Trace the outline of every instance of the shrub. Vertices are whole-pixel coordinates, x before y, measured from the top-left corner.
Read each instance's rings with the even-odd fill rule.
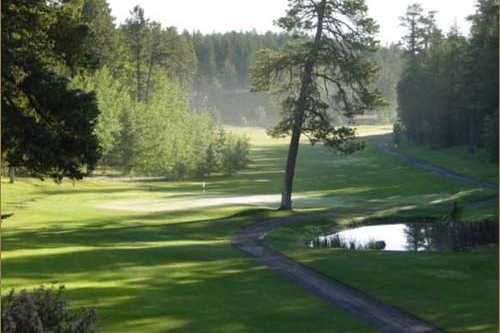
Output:
[[[75,311],[68,311],[68,302],[64,300],[64,287],[45,289],[43,286],[30,292],[23,290],[16,295],[13,290],[6,296],[2,297],[1,308],[2,312],[1,321],[1,333],[42,333],[46,332],[63,333],[89,333],[98,332],[95,326],[97,319],[97,315],[95,309],[82,309]]]
[[[197,176],[200,177],[208,176],[212,173],[221,172],[227,175],[231,175],[235,172],[246,168],[249,161],[250,146],[248,137],[240,137],[230,133],[228,133],[221,127],[219,127],[213,131],[212,140],[208,146],[204,154],[204,158],[201,159],[197,168]]]

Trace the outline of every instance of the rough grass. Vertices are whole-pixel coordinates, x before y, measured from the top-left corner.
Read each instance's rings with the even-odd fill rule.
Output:
[[[231,205],[210,205],[188,210],[190,200],[233,196],[276,195],[281,189],[287,140],[272,140],[266,137],[261,129],[232,129],[250,135],[253,143],[251,168],[231,177],[215,176],[205,180],[174,182],[151,180],[134,181],[93,179],[77,183],[65,182],[61,185],[22,178],[13,185],[2,179],[2,212],[13,212],[14,216],[3,222],[2,266],[3,277],[2,290],[29,288],[53,282],[66,284],[73,306],[95,306],[98,310],[103,332],[222,332],[303,332],[311,329],[320,332],[370,332],[368,328],[351,317],[319,300],[256,263],[253,259],[230,247],[229,239],[243,226],[261,219],[286,214],[268,209],[277,206],[274,202]],[[379,137],[366,136],[367,150],[348,157],[334,155],[319,146],[302,145],[300,150],[295,183],[296,207],[302,209],[327,209],[366,211],[365,216],[403,217],[442,216],[448,213],[446,209],[429,210],[428,205],[456,201],[463,203],[489,198],[495,195],[494,191],[474,188],[452,180],[444,179],[405,164],[398,159],[377,153],[374,147]],[[475,219],[498,215],[498,205],[479,208],[464,208],[463,216]],[[399,277],[401,283],[409,283],[409,275],[401,275],[400,270],[411,272],[412,266],[396,265],[385,271],[388,277]],[[387,127],[363,128],[364,133],[382,133]],[[436,256],[435,263],[426,268],[431,271],[448,258]],[[126,204],[141,200],[143,208],[139,212]],[[122,209],[106,209],[101,205],[121,203]],[[344,254],[339,253],[338,265],[349,265]],[[369,262],[372,258],[361,253],[359,260]],[[201,181],[206,181],[208,192],[202,193]],[[484,259],[493,266],[494,253]],[[159,203],[167,209],[153,209]],[[455,327],[465,327],[458,319]],[[405,296],[399,293],[391,302]],[[314,258],[308,258],[308,263],[314,264]],[[450,288],[449,293],[458,294]]]

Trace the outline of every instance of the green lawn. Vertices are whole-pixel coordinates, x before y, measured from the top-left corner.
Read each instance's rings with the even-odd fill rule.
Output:
[[[461,175],[465,175],[483,181],[498,183],[499,172],[497,164],[491,162],[488,153],[480,150],[472,154],[468,152],[468,147],[464,146],[459,146],[448,148],[441,148],[437,149],[426,146],[409,145],[405,140],[399,148],[400,151],[423,160],[443,167],[451,171]]]
[[[73,306],[92,306],[97,308],[102,332],[224,332],[252,332],[259,331],[282,332],[301,332],[313,329],[329,333],[332,327],[343,332],[371,331],[367,327],[340,311],[332,308],[278,277],[229,245],[230,236],[242,226],[261,218],[281,215],[268,210],[249,210],[245,207],[214,208],[196,212],[183,211],[151,214],[99,210],[94,208],[95,201],[134,196],[152,196],[141,184],[109,184],[88,181],[74,189],[68,184],[58,187],[48,184],[41,189],[45,194],[38,200],[16,210],[16,214],[4,223],[3,244],[3,290],[33,287],[54,282],[65,285]],[[12,189],[4,181],[3,188],[8,194]],[[28,187],[21,180],[16,186]]]
[[[285,140],[270,140],[260,129],[232,129],[250,135],[253,145],[250,169],[231,177],[215,176],[207,179],[208,193],[201,192],[201,180],[177,182],[132,182],[95,178],[74,184],[65,181],[62,185],[21,178],[13,185],[2,179],[2,212],[13,212],[14,216],[3,222],[2,241],[2,290],[31,288],[56,281],[65,285],[73,306],[93,306],[97,308],[103,332],[257,332],[303,332],[310,329],[321,332],[370,332],[368,328],[351,317],[319,300],[256,263],[253,259],[229,246],[230,237],[242,227],[262,218],[283,215],[269,209],[279,204],[267,197],[280,194],[287,148]],[[429,205],[455,201],[462,203],[491,198],[496,191],[471,187],[452,180],[441,178],[406,164],[395,157],[378,154],[374,147],[385,127],[363,128],[368,146],[366,150],[348,157],[333,155],[320,146],[301,145],[296,173],[295,204],[300,210],[331,209],[345,212],[346,219],[355,210],[358,217],[416,218],[426,216],[442,217],[447,210],[428,210]],[[403,283],[411,283],[413,265],[402,265],[407,258],[421,261],[421,270],[431,272],[455,255],[457,263],[463,258],[465,266],[455,265],[457,271],[465,270],[471,254],[438,255],[427,261],[413,255],[399,254],[402,259],[383,272]],[[498,216],[498,205],[480,208],[464,208],[463,218],[478,219]],[[491,321],[467,320],[468,316],[461,314],[448,319],[453,323],[445,327],[492,326]],[[241,203],[224,206],[208,206],[235,196],[251,196],[258,199],[255,207]],[[472,297],[478,300],[483,294],[456,293],[453,286],[467,286],[451,283],[445,302],[451,302],[462,295],[462,304]],[[330,257],[347,266],[352,253],[305,258],[312,265]],[[481,250],[474,252],[493,268],[498,261],[497,251]],[[400,293],[388,301],[397,304],[403,297],[412,311],[424,304]],[[360,262],[370,262],[380,254],[358,253]],[[498,277],[486,269],[485,274],[498,285]],[[453,308],[455,303],[442,303],[441,308]],[[283,251],[297,251],[294,247],[283,246]],[[469,302],[474,311],[484,311],[475,308],[476,300]],[[346,275],[353,273],[349,267],[342,267]],[[490,307],[490,297],[485,300],[484,307]],[[258,203],[261,197],[266,197],[267,202]],[[441,304],[439,299],[431,298],[433,302]]]

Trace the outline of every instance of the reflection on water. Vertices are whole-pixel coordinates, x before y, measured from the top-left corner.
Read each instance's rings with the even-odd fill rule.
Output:
[[[444,222],[428,224],[393,224],[361,227],[344,231],[329,235],[321,235],[307,243],[307,247],[332,247],[354,249],[375,249],[391,251],[421,251],[430,250],[441,251],[448,250],[459,251],[480,245],[498,243],[498,221],[485,221],[473,223]]]

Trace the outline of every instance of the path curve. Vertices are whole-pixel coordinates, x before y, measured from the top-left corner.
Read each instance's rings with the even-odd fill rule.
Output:
[[[310,268],[287,257],[281,253],[264,245],[260,241],[273,229],[281,225],[307,220],[336,215],[333,213],[324,213],[320,214],[307,214],[296,216],[265,220],[245,228],[232,239],[231,245],[256,258],[258,262],[279,273],[291,281],[308,290],[320,298],[339,307],[364,322],[381,330],[386,333],[437,333],[442,331],[418,319],[412,315],[378,300],[340,282],[330,278]]]
[[[240,250],[255,257],[258,262],[279,273],[291,281],[308,290],[320,298],[339,307],[362,321],[387,333],[437,333],[442,331],[406,312],[367,295],[360,291],[324,275],[307,266],[293,260],[279,252],[264,245],[261,241],[270,231],[279,226],[322,217],[335,216],[333,212],[325,213],[307,214],[261,221],[245,228],[232,238],[231,245]],[[379,152],[395,156],[413,165],[430,171],[443,177],[452,178],[474,186],[498,190],[498,184],[480,181],[454,173],[443,168],[414,158],[399,152],[391,150],[387,143],[378,144]],[[482,205],[497,202],[499,197],[474,203],[471,205]]]
[[[471,185],[478,187],[485,188],[494,189],[498,190],[499,188],[498,184],[476,180],[456,173],[450,171],[446,169],[430,163],[422,161],[402,153],[403,152],[396,151],[390,148],[390,146],[387,142],[383,142],[377,145],[380,152],[394,156],[399,158],[410,164],[414,165],[423,169],[427,170],[444,177],[455,179],[461,181],[466,184]]]

